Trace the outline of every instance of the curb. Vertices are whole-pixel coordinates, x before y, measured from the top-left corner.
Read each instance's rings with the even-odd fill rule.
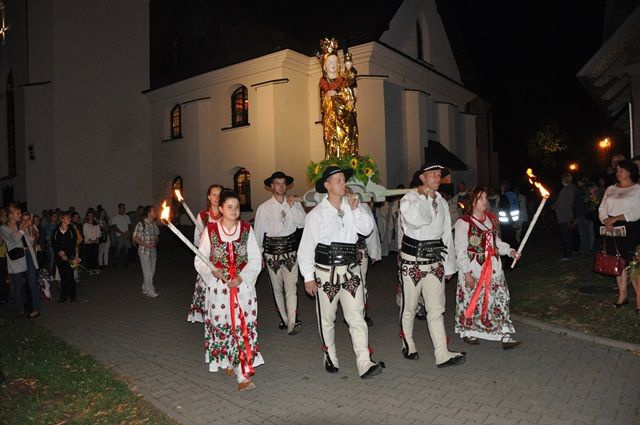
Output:
[[[536,328],[564,336],[566,336],[584,341],[598,344],[622,350],[633,352],[636,354],[640,354],[640,345],[628,342],[592,335],[546,323],[538,320],[511,313],[511,317],[516,321]]]

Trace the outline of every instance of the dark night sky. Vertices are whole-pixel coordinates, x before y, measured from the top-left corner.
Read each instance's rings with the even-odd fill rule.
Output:
[[[493,104],[494,122],[494,139],[500,155],[501,178],[511,178],[521,174],[526,161],[525,157],[527,141],[545,121],[555,122],[577,148],[571,159],[581,160],[584,156],[592,154],[597,138],[612,134],[612,127],[575,75],[602,44],[605,9],[604,1],[554,1],[527,1],[517,2],[479,0],[458,0],[456,10],[462,35],[477,80],[478,92]]]

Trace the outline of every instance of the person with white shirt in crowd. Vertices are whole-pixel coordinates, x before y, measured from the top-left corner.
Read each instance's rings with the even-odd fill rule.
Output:
[[[132,223],[126,212],[125,204],[121,203],[118,206],[118,214],[113,216],[111,219],[110,224],[114,232],[115,239],[112,241],[115,246],[115,257],[114,266],[115,266],[122,262],[125,266],[128,264],[128,252],[131,247],[131,241],[130,243],[131,234],[129,228]]]
[[[86,259],[86,265],[89,271],[89,274],[99,274],[100,272],[98,265],[99,242],[102,235],[102,232],[99,224],[95,219],[95,215],[93,210],[88,210],[83,225],[84,247],[84,251]]]
[[[41,308],[41,303],[40,290],[37,283],[37,273],[38,265],[32,240],[27,229],[27,224],[22,222],[22,213],[20,208],[14,203],[10,203],[7,208],[7,221],[4,225],[0,226],[0,236],[5,242],[7,254],[7,263],[8,273],[11,277],[13,286],[16,309],[19,315],[24,314],[24,308],[22,292],[25,281],[28,286],[31,298],[32,310],[28,315],[29,318],[34,318],[39,316]]]
[[[335,343],[335,319],[339,302],[348,326],[357,363],[358,373],[363,380],[380,374],[385,366],[383,362],[374,362],[371,357],[367,325],[364,319],[364,290],[357,260],[356,244],[358,237],[358,233],[366,235],[373,231],[373,220],[360,205],[357,197],[344,198],[346,191],[346,181],[354,174],[352,169],[329,166],[323,172],[322,176],[316,183],[315,188],[318,193],[328,193],[328,196],[308,213],[298,253],[299,266],[305,282],[305,291],[316,298],[316,310],[320,336],[325,358],[325,370],[330,373],[336,373],[340,370]]]
[[[294,179],[281,171],[276,171],[269,178],[265,179],[264,184],[272,189],[273,196],[258,207],[256,214],[254,227],[257,241],[262,250],[270,280],[277,311],[280,320],[279,329],[287,329],[288,334],[294,335],[300,332],[303,324],[297,319],[297,293],[298,271],[297,252],[298,244],[297,229],[304,227],[306,214],[300,203],[294,201],[294,197],[286,194],[287,186],[293,183]]]

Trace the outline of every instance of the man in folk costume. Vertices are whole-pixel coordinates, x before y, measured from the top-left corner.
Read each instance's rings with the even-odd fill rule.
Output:
[[[207,232],[201,232],[201,228],[206,230],[208,224],[220,221],[221,215],[219,208],[219,202],[220,196],[223,186],[218,184],[213,184],[208,187],[207,194],[207,209],[200,211],[196,217],[196,223],[194,233],[194,245],[199,246],[202,234]],[[187,320],[192,323],[204,321],[204,312],[206,292],[205,289],[206,287],[200,275],[197,275],[192,302],[189,308]]]
[[[373,326],[373,320],[369,317],[368,312],[369,308],[368,297],[367,276],[368,268],[376,262],[381,260],[381,244],[377,226],[372,212],[369,206],[365,203],[359,204],[371,218],[373,221],[373,230],[369,235],[365,235],[358,233],[358,240],[356,244],[357,254],[357,262],[361,270],[361,275],[365,296],[365,304],[364,319],[369,327]],[[346,191],[348,195],[352,194],[351,188],[347,187]]]
[[[300,269],[305,281],[305,291],[316,298],[316,310],[320,335],[325,356],[325,369],[330,373],[339,372],[339,362],[336,354],[335,339],[335,320],[338,303],[342,306],[344,317],[348,324],[360,378],[366,379],[381,373],[384,366],[384,362],[374,363],[371,358],[371,350],[368,343],[368,328],[364,318],[364,290],[357,261],[356,243],[358,238],[358,233],[368,235],[373,229],[373,221],[360,205],[357,197],[343,199],[346,192],[346,182],[351,176],[354,170],[331,166],[324,170],[323,174],[316,184],[316,192],[321,193],[329,193],[327,197],[308,214],[298,252],[298,258]]]
[[[287,329],[288,334],[294,335],[300,332],[302,328],[301,322],[296,320],[297,312],[297,290],[298,274],[297,251],[298,246],[297,229],[304,227],[306,213],[299,202],[294,202],[293,196],[286,196],[287,186],[293,183],[294,179],[281,171],[277,171],[264,181],[265,186],[270,186],[273,192],[273,197],[266,201],[257,208],[254,227],[258,244],[263,250],[263,257],[267,267],[277,311],[280,319],[280,329]]]
[[[400,326],[404,358],[414,360],[419,358],[413,335],[413,329],[416,309],[421,293],[424,297],[429,332],[434,346],[435,362],[438,367],[452,366],[462,364],[465,360],[465,353],[452,352],[448,350],[443,315],[445,308],[445,292],[444,283],[455,271],[455,256],[450,217],[447,202],[437,191],[442,177],[451,173],[448,169],[433,161],[428,161],[418,171],[420,183],[417,191],[408,193],[401,199],[400,210],[403,235],[400,256],[400,270],[402,281]]]

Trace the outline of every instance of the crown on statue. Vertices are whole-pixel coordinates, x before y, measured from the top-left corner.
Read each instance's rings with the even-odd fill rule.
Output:
[[[339,49],[338,45],[338,41],[334,38],[329,39],[325,37],[326,38],[321,39],[320,44],[320,50],[316,54],[316,56],[323,66],[326,58],[331,55],[337,55]]]

